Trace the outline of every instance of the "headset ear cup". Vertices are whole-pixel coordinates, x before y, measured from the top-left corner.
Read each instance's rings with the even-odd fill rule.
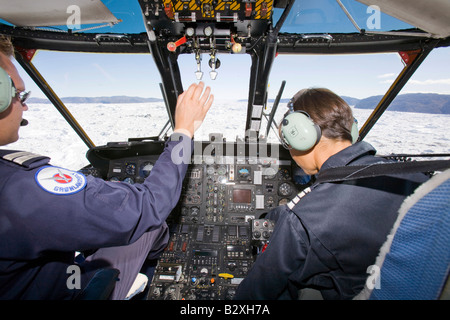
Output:
[[[14,97],[15,93],[15,89],[12,83],[12,80],[3,68],[0,68],[0,113],[4,111],[10,106],[12,98]]]
[[[358,141],[359,135],[358,123],[356,119],[354,119],[354,121],[352,125],[351,133],[352,139],[352,144],[356,143]]]
[[[314,123],[308,115],[303,112],[294,112],[287,115],[283,120],[281,124],[282,126],[281,130],[284,141],[292,148],[301,151],[306,151],[312,148],[320,139],[321,135],[321,131],[319,127]]]

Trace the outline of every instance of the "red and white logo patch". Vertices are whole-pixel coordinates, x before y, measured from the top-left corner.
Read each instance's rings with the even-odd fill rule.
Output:
[[[46,166],[38,170],[35,176],[35,180],[42,189],[53,194],[62,195],[74,194],[80,191],[85,187],[86,183],[86,177],[81,173],[57,167],[50,166]]]

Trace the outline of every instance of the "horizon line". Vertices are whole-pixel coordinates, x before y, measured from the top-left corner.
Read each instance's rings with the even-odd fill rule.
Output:
[[[151,99],[163,101],[165,100],[161,97],[162,98],[152,97],[133,96],[123,95],[113,95],[107,96],[104,95],[100,96],[72,96],[60,97],[61,100],[66,99],[73,99],[84,98],[89,99],[112,98],[131,98],[144,99],[146,100]],[[396,95],[398,96],[416,94],[427,94],[444,95],[450,96],[450,93],[423,92],[406,92],[408,93],[403,93]],[[363,100],[368,98],[375,97],[384,96],[381,94],[379,95],[374,95],[363,98],[358,98],[346,95],[339,95],[340,97],[353,98],[351,99]],[[217,97],[218,99],[223,100],[244,101],[248,101],[248,98],[221,98]],[[35,96],[34,98],[33,96],[28,99],[31,100],[35,99],[46,100],[51,102],[48,97]],[[268,101],[274,100],[277,98],[268,98]],[[291,98],[281,98],[279,101],[289,99]]]

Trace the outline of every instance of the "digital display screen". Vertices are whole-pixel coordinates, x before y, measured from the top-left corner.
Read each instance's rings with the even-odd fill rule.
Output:
[[[228,245],[227,248],[227,252],[241,252],[245,251],[243,247],[242,246]]]
[[[210,257],[208,256],[216,257],[218,254],[219,253],[215,250],[194,250],[194,256],[205,256]]]
[[[250,204],[251,202],[251,190],[249,189],[233,189],[233,203],[246,203]]]

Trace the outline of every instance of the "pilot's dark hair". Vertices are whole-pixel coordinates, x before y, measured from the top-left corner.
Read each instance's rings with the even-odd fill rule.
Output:
[[[292,99],[293,104],[293,108],[295,111],[300,110],[307,112],[311,118],[321,129],[322,135],[330,139],[352,141],[351,130],[354,120],[351,108],[343,99],[329,89],[323,88],[309,88],[298,91]]]

